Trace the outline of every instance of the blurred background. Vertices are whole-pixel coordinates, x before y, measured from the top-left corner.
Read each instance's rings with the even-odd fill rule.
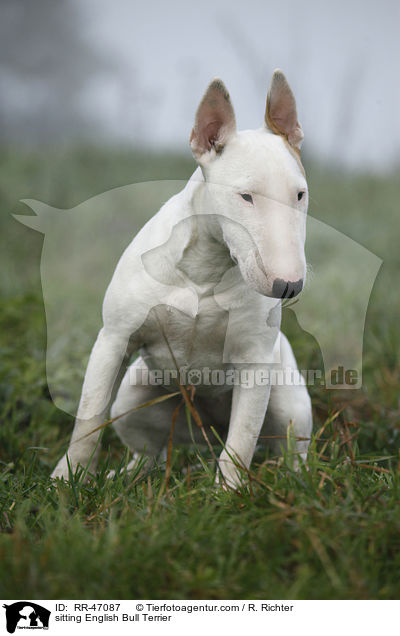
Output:
[[[241,129],[261,125],[267,87],[272,70],[277,67],[283,68],[295,90],[306,135],[307,154],[343,166],[380,172],[389,169],[400,160],[400,135],[398,121],[400,90],[396,69],[400,51],[400,6],[393,0],[377,3],[370,0],[339,0],[335,4],[309,0],[284,0],[278,4],[257,0],[233,4],[227,0],[207,0],[189,5],[179,0],[163,3],[152,0],[142,3],[120,0],[111,3],[106,0],[38,0],[34,3],[23,0],[2,0],[0,30],[0,87],[1,93],[0,120],[2,141],[24,145],[66,143],[78,139],[121,142],[129,146],[184,150],[197,102],[211,78],[221,76],[231,92]]]
[[[56,449],[56,430],[45,427],[46,418],[54,421],[54,407],[48,399],[45,364],[46,328],[40,272],[43,235],[16,222],[10,214],[32,214],[21,199],[36,199],[59,209],[71,208],[112,188],[145,181],[186,180],[196,167],[187,144],[196,108],[210,79],[220,75],[230,91],[240,129],[262,126],[267,90],[273,69],[282,67],[293,89],[305,135],[302,153],[311,191],[310,214],[335,228],[383,260],[370,300],[364,335],[364,389],[341,393],[313,388],[316,417],[323,420],[335,405],[345,406],[350,419],[363,425],[364,446],[392,450],[399,440],[398,315],[400,304],[396,282],[399,274],[398,236],[400,188],[400,85],[398,80],[400,5],[393,0],[339,0],[335,3],[287,0],[277,3],[255,0],[235,4],[226,0],[205,0],[201,3],[115,0],[111,3],[104,0],[0,0],[0,262],[2,273],[0,288],[1,351],[0,384],[3,413],[12,416],[15,427],[36,423],[37,439]],[[291,309],[283,318],[302,368],[317,368],[322,363],[318,345],[311,335],[301,330]],[[74,368],[80,384],[90,339],[70,323],[64,331],[63,345],[70,352],[69,367],[58,371],[63,378]],[[128,225],[111,224],[109,228],[124,246],[156,209],[152,198],[135,208]],[[86,263],[90,273],[103,254],[93,231]],[[66,241],[60,250],[66,271],[81,250],[70,250]],[[88,296],[88,277],[82,269],[78,282],[82,296]],[[60,309],[68,317],[68,292]],[[97,297],[102,298],[106,279],[99,282]],[[101,311],[97,309],[92,328],[98,326]],[[60,293],[69,286],[61,279],[58,283]],[[85,353],[77,356],[79,337]],[[115,260],[109,263],[111,275]]]

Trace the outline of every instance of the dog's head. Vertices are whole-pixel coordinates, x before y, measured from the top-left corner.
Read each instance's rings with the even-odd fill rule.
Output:
[[[300,147],[304,135],[298,122],[295,98],[282,71],[274,71],[268,95],[263,129],[237,132],[234,112],[229,95],[222,81],[217,79],[210,84],[198,108],[190,140],[192,151],[202,170],[206,184],[203,206],[218,219],[220,238],[229,248],[232,259],[237,262],[243,277],[251,287],[263,295],[282,298],[296,296],[304,285],[306,270],[304,247],[308,193],[305,175],[300,159]]]

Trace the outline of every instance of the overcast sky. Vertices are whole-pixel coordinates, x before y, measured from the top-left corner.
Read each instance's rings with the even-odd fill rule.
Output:
[[[394,0],[340,0],[325,2],[318,0],[247,0],[239,3],[232,0],[204,0],[192,2],[178,0],[137,2],[129,0],[69,0],[79,8],[77,27],[82,38],[110,64],[102,73],[88,73],[79,98],[79,107],[104,134],[124,140],[133,145],[148,144],[155,148],[173,147],[185,151],[196,107],[209,81],[216,76],[221,77],[231,93],[239,128],[255,128],[262,124],[268,85],[273,68],[279,67],[284,70],[296,96],[299,115],[305,134],[304,148],[309,152],[347,167],[361,167],[379,171],[400,163],[400,88],[398,67],[400,60],[400,4]],[[29,101],[18,98],[19,109],[26,102],[29,108]],[[82,59],[76,61],[76,69],[83,63]]]

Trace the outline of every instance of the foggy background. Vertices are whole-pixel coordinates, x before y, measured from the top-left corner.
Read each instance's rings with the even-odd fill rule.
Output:
[[[56,0],[1,0],[0,35],[0,142],[18,146],[43,144],[62,145],[84,140],[125,144],[132,148],[171,149],[189,153],[188,138],[197,105],[209,81],[216,76],[221,76],[231,93],[239,129],[254,128],[262,124],[267,89],[273,68],[283,68],[296,95],[299,117],[305,132],[304,149],[307,155],[342,167],[377,172],[392,170],[400,164],[400,89],[398,80],[400,5],[393,0],[341,0],[334,2],[283,0],[278,3],[253,0],[238,4],[223,0],[204,0],[200,3],[189,3],[178,0],[137,2],[126,0]]]

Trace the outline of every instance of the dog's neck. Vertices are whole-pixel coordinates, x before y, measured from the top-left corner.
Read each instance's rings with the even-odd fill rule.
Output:
[[[192,217],[191,230],[191,234],[183,253],[182,257],[177,265],[178,269],[184,273],[187,277],[197,285],[203,288],[205,294],[212,291],[217,283],[220,282],[225,272],[234,266],[227,246],[220,240],[218,240],[218,225],[213,215],[209,215],[199,214]]]

